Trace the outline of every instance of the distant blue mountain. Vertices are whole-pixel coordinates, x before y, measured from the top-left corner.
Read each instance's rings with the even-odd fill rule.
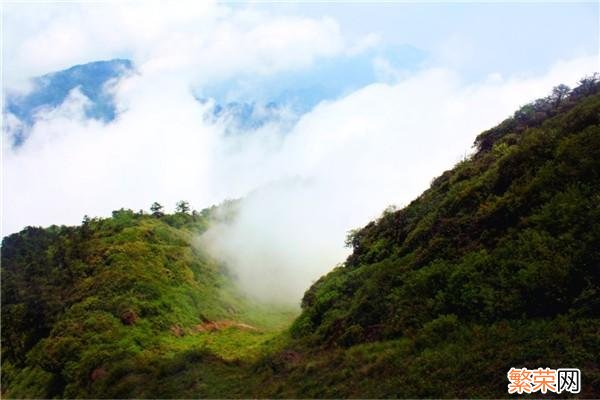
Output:
[[[413,70],[427,57],[424,52],[411,46],[402,45],[371,50],[359,55],[324,60],[309,69],[283,72],[264,77],[244,76],[214,83],[204,87],[195,96],[201,103],[213,98],[216,105],[204,116],[211,121],[219,121],[225,124],[227,133],[234,134],[257,129],[270,122],[293,123],[298,117],[312,109],[323,100],[332,100],[379,80],[372,61],[377,58],[386,59],[395,69]],[[125,59],[106,60],[79,65],[32,79],[33,89],[26,95],[7,94],[4,112],[14,114],[23,124],[21,131],[12,132],[12,145],[16,147],[25,142],[27,130],[34,124],[36,112],[44,108],[53,108],[63,103],[71,90],[77,88],[91,101],[84,112],[87,117],[107,122],[113,121],[116,113],[113,96],[104,87],[110,79],[118,79],[134,70],[133,62]]]
[[[13,114],[25,125],[24,130],[33,124],[36,112],[45,107],[56,107],[60,105],[74,88],[78,88],[90,101],[90,105],[86,108],[85,113],[88,118],[93,118],[107,122],[114,119],[116,110],[112,96],[104,90],[104,86],[109,80],[120,77],[134,69],[131,61],[123,59],[115,59],[107,61],[100,61],[74,66],[68,69],[44,75],[32,79],[33,89],[27,95],[7,95],[6,100],[5,111]],[[19,146],[24,141],[24,132],[17,132],[13,139],[13,146]]]
[[[104,89],[105,84],[112,79],[119,78],[132,71],[134,67],[130,60],[123,59],[105,60],[74,66],[68,69],[51,73],[32,79],[33,89],[25,95],[7,94],[4,112],[11,113],[19,119],[24,125],[21,131],[13,132],[12,141],[13,147],[19,147],[26,139],[26,130],[34,124],[36,113],[42,109],[56,107],[62,104],[72,89],[78,88],[91,102],[85,111],[86,117],[108,122],[112,121],[115,117],[116,112],[113,96]],[[256,129],[268,122],[277,119],[281,115],[280,108],[276,103],[259,104],[254,102],[232,101],[215,105],[206,117],[213,122],[219,119],[223,120],[228,128],[229,133]],[[207,100],[198,98],[201,103]]]
[[[296,110],[291,110],[287,109],[285,104],[279,104],[275,102],[269,102],[265,104],[254,102],[229,102],[224,104],[218,104],[214,105],[210,112],[205,115],[206,119],[212,122],[219,120],[224,123],[227,134],[235,134],[255,130],[271,122],[290,122],[295,120],[297,116]],[[203,104],[207,99],[198,99]]]

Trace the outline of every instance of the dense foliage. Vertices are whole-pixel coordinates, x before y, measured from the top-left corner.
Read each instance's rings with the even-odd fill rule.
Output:
[[[506,391],[505,372],[514,365],[582,368],[587,394],[600,394],[600,373],[597,362],[600,353],[599,286],[600,260],[600,84],[593,76],[572,92],[561,85],[551,96],[521,108],[513,117],[476,138],[477,153],[434,180],[430,188],[403,210],[387,212],[378,220],[351,234],[347,241],[354,251],[345,263],[314,284],[303,297],[303,311],[292,327],[293,335],[321,348],[346,348],[365,343],[400,340],[392,352],[398,359],[386,366],[394,384],[384,390],[385,378],[372,393],[377,396],[502,396]],[[469,374],[469,384],[460,383]],[[365,373],[370,380],[376,375]]]
[[[149,384],[175,363],[206,358],[214,367],[224,364],[236,346],[246,346],[240,353],[247,353],[270,336],[258,331],[279,318],[278,311],[267,311],[245,299],[234,288],[225,269],[207,256],[195,242],[208,223],[210,210],[190,214],[187,203],[180,202],[177,214],[165,215],[154,205],[153,215],[123,210],[115,211],[111,219],[85,219],[80,227],[27,228],[2,240],[2,390],[15,397],[121,397],[163,394],[170,397],[178,393],[177,389]],[[216,329],[215,321],[241,321],[221,323],[223,330],[214,335],[208,328]]]

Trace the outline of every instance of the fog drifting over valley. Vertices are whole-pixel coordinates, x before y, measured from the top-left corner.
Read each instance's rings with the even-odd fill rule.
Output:
[[[27,7],[6,10],[6,43],[5,90],[28,91],[26,78],[84,62],[127,55],[133,59],[135,72],[107,85],[118,109],[116,120],[106,123],[86,118],[84,111],[89,99],[75,88],[60,106],[39,111],[23,145],[14,149],[7,139],[21,122],[11,115],[3,115],[2,235],[13,233],[27,225],[78,224],[84,215],[105,216],[122,207],[147,210],[154,200],[172,208],[179,199],[187,200],[198,210],[229,199],[241,199],[237,218],[227,223],[216,223],[199,239],[215,258],[222,260],[233,270],[245,292],[264,300],[297,303],[310,284],[345,259],[344,240],[348,230],[362,226],[378,216],[389,205],[404,206],[428,187],[432,179],[470,153],[475,135],[503,120],[520,106],[551,91],[560,82],[571,86],[584,76],[598,70],[598,56],[585,54],[555,61],[540,74],[505,75],[491,71],[485,77],[470,81],[460,74],[460,61],[448,62],[447,53],[460,58],[461,42],[441,43],[434,58],[411,71],[389,70],[384,78],[331,99],[324,99],[308,112],[289,117],[295,111],[282,108],[285,117],[246,131],[233,131],[223,118],[205,119],[216,99],[199,102],[196,94],[216,81],[276,75],[282,71],[303,71],[331,57],[352,57],[377,45],[376,34],[351,37],[334,18],[270,15],[267,11],[228,7],[217,4],[165,8],[160,2],[149,8],[130,3],[107,10],[101,5],[64,8],[49,6],[50,19],[29,15]],[[17,34],[16,27],[26,16],[30,24]],[[101,29],[109,22],[116,29],[108,35]],[[374,68],[382,68],[382,60],[374,60]],[[142,23],[153,30],[139,29]]]

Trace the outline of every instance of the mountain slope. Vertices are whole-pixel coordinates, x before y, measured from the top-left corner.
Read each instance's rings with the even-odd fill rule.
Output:
[[[167,398],[176,395],[163,386],[146,383],[149,375],[161,375],[163,369],[176,368],[177,363],[203,359],[214,369],[227,368],[230,361],[255,357],[261,343],[271,338],[281,321],[286,325],[294,312],[254,304],[238,293],[226,271],[199,248],[194,239],[206,228],[210,212],[156,216],[122,210],[114,212],[112,218],[87,220],[79,227],[28,228],[2,240],[2,386],[8,397],[129,397],[152,396],[161,391]]]
[[[297,389],[302,396],[357,397],[497,397],[506,395],[506,372],[512,367],[581,368],[584,396],[600,396],[600,335],[599,277],[600,273],[600,99],[598,79],[590,77],[571,93],[559,86],[552,95],[519,109],[515,116],[477,137],[478,152],[434,180],[430,188],[403,210],[385,212],[380,219],[351,234],[347,242],[354,249],[347,262],[319,280],[304,294],[302,314],[292,326],[296,349],[305,360],[284,373],[291,379],[277,389],[284,393],[298,381],[304,385]]]
[[[440,315],[453,313],[474,321],[491,321],[507,318],[558,316],[576,307],[582,315],[588,315],[600,305],[594,293],[600,259],[600,171],[599,98],[593,95],[565,112],[559,112],[536,127],[525,127],[522,133],[508,133],[497,139],[490,150],[482,150],[435,180],[429,190],[403,210],[388,213],[352,235],[348,240],[354,251],[343,268],[336,270],[308,291],[304,299],[305,311],[295,327],[301,331],[322,333],[323,339],[336,341],[352,325],[366,329],[385,322],[385,327],[370,334],[381,338],[394,337]],[[319,292],[329,287],[337,293],[326,306],[319,301]],[[345,314],[331,316],[335,309]],[[402,309],[410,310],[410,319],[406,314]],[[365,341],[358,336],[353,341]]]

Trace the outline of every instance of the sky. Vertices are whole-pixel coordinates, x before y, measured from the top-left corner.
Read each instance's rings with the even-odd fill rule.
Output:
[[[101,83],[102,96],[91,96],[88,88],[75,82],[60,100],[30,109],[30,121],[2,108],[2,237],[29,225],[78,224],[84,215],[104,216],[121,207],[146,210],[156,200],[172,210],[177,200],[187,200],[198,210],[229,199],[242,198],[239,216],[227,225],[216,224],[197,240],[237,273],[241,287],[261,299],[298,299],[310,283],[344,260],[349,251],[342,246],[347,232],[373,220],[389,205],[404,206],[428,187],[432,179],[471,153],[476,134],[497,124],[527,102],[546,95],[560,82],[574,87],[579,79],[599,70],[599,2],[477,2],[372,2],[354,3],[141,1],[137,2],[2,2],[2,105],[19,98],[41,96],[33,78],[100,60],[129,59],[134,67]],[[116,114],[109,119],[89,116],[97,97],[110,100]],[[247,105],[260,124],[241,123],[233,105]],[[16,133],[24,135],[21,145],[13,146]]]

